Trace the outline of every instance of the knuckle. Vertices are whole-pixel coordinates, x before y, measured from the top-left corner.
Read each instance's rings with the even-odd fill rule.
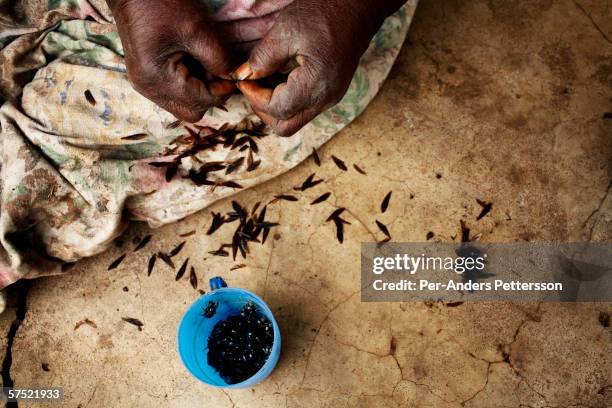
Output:
[[[194,109],[189,108],[183,105],[179,104],[174,101],[169,101],[164,104],[164,108],[173,114],[178,118],[191,123],[196,122],[204,115],[205,112]]]
[[[183,35],[186,39],[190,39],[198,36],[202,31],[205,25],[197,19],[189,19],[191,20],[184,21],[181,25],[181,31]]]
[[[276,63],[278,57],[289,52],[285,50],[284,43],[272,36],[267,36],[253,49],[249,58],[249,63],[257,70],[264,70],[271,65]]]
[[[249,63],[256,69],[260,69],[266,65],[268,61],[270,61],[272,57],[272,53],[271,48],[266,46],[262,46],[257,48],[250,56]]]
[[[290,118],[295,115],[295,111],[293,107],[287,104],[281,104],[276,104],[269,107],[269,113],[273,116],[278,119],[286,120]]]
[[[275,126],[274,131],[275,129],[275,134],[282,137],[287,137],[291,136],[296,133],[297,130],[293,124],[284,122],[286,123],[280,123]]]

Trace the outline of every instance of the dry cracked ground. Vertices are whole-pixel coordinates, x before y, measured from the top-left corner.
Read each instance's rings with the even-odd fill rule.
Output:
[[[151,232],[137,224],[107,253],[79,263],[65,276],[37,280],[12,291],[9,310],[0,317],[3,383],[19,386],[52,385],[65,388],[65,407],[141,406],[274,407],[603,407],[612,404],[610,304],[552,304],[466,303],[453,307],[439,303],[360,303],[359,255],[361,242],[384,238],[375,226],[375,218],[387,224],[395,241],[424,241],[430,231],[436,241],[456,240],[461,219],[486,242],[612,240],[612,119],[612,36],[612,3],[608,1],[423,1],[418,10],[409,38],[385,86],[364,115],[321,149],[321,168],[309,160],[283,176],[234,197],[244,205],[270,200],[275,194],[290,193],[313,171],[326,182],[299,194],[299,202],[280,201],[268,207],[268,219],[280,222],[264,246],[254,246],[242,269],[230,270],[235,261],[206,254],[231,237],[231,227],[225,226],[212,237],[204,235],[211,219],[209,210],[153,232],[150,245],[134,254],[132,240]],[[175,271],[159,261],[150,277],[145,272],[150,253],[168,250],[183,240],[187,242],[176,263],[190,257],[202,289],[213,275],[223,275],[231,285],[247,288],[264,297],[277,316],[283,335],[282,357],[271,378],[253,389],[226,392],[205,387],[187,374],[178,359],[175,343],[176,328],[183,311],[198,295],[185,278],[175,283]],[[337,207],[348,207],[344,245],[336,241],[334,226],[324,220]],[[492,211],[478,222],[478,199],[493,203]],[[389,210],[381,216],[379,206],[385,193],[393,191]],[[127,251],[128,255],[118,269],[107,271],[109,262]],[[309,202],[326,191],[333,193],[326,203],[310,207]],[[332,153],[346,161],[350,171],[342,172],[330,159]],[[141,331],[120,319],[129,315],[145,323]],[[214,205],[212,211],[229,211],[229,199]],[[364,176],[351,167],[355,162],[368,173]],[[196,234],[183,239],[178,235],[194,230]],[[85,318],[94,323],[74,327]]]

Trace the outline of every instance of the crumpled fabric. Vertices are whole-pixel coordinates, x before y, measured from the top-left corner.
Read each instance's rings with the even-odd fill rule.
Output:
[[[177,138],[185,138],[186,128],[174,126],[174,117],[134,91],[127,80],[122,48],[112,17],[103,1],[69,0],[27,0],[18,2],[0,0],[0,135],[0,289],[20,279],[62,273],[66,264],[103,251],[125,228],[129,220],[145,221],[154,228],[183,218],[239,191],[236,187],[198,186],[183,176],[203,163],[214,161],[231,162],[247,154],[239,149],[219,148],[201,151],[195,156],[182,159],[176,176],[166,181],[166,168],[153,166],[148,163],[174,160]],[[254,186],[281,174],[297,165],[359,115],[376,94],[388,74],[404,40],[417,2],[411,0],[398,12],[387,19],[363,57],[348,92],[339,104],[319,116],[294,136],[285,139],[272,134],[259,139],[255,159],[262,162],[253,172],[243,167],[230,175],[243,188]],[[261,37],[269,27],[270,20],[289,0],[258,1],[254,0],[207,0],[211,12],[239,42]],[[240,135],[240,130],[258,124],[259,120],[241,95],[234,95],[225,105],[227,112],[216,108],[210,109],[195,129],[232,128]],[[214,180],[227,180],[222,171],[209,175]]]

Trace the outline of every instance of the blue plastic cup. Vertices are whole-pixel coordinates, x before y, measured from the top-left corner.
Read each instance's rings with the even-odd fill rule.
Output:
[[[261,382],[269,376],[275,367],[279,359],[281,347],[281,341],[280,330],[272,312],[264,301],[256,295],[244,289],[228,287],[221,277],[210,278],[211,291],[197,299],[189,308],[184,315],[179,325],[177,338],[179,355],[186,368],[194,377],[211,386],[230,389],[251,387]],[[239,383],[227,384],[215,369],[207,363],[208,347],[208,340],[216,323],[232,316],[239,315],[242,309],[248,301],[252,301],[257,307],[259,312],[272,322],[274,336],[272,349],[265,363],[258,372],[248,379]],[[210,318],[203,317],[203,312],[209,301],[218,303],[215,315]]]

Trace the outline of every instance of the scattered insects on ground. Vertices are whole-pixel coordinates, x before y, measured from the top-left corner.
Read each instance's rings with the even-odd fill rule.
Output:
[[[249,172],[253,171],[260,165],[261,161],[262,160],[254,160],[253,155],[253,150],[249,150],[249,153],[247,157],[247,172]]]
[[[366,171],[364,170],[356,164],[353,164],[353,168],[359,173],[363,175],[367,175]]]
[[[222,226],[225,220],[223,216],[219,213],[211,212],[212,216],[213,216],[210,227],[206,233],[208,235],[209,235],[213,234],[216,230]]]
[[[470,228],[468,228],[463,220],[460,220],[461,234],[461,242],[470,242]]]
[[[493,203],[489,202],[485,202],[481,200],[477,199],[478,204],[482,207],[481,213],[477,216],[476,220],[479,220],[486,216],[492,209]]]
[[[324,181],[325,180],[321,179],[315,180],[315,173],[313,173],[307,177],[300,187],[294,187],[294,190],[299,191],[304,191],[310,188],[312,188]]]
[[[197,276],[195,270],[193,266],[191,266],[190,271],[189,281],[193,289],[197,289],[198,283]]]
[[[231,181],[224,181],[226,182],[221,182],[216,184],[216,185],[230,188],[242,189],[244,187],[238,183]]]
[[[337,167],[344,171],[347,171],[348,169],[346,165],[343,160],[340,159],[334,155],[331,155],[332,158]]]
[[[389,238],[391,238],[391,236],[387,227],[387,226],[378,220],[376,220],[376,223],[379,229]]]
[[[135,318],[129,317],[122,317],[122,320],[137,327],[139,331],[142,331],[142,326],[143,328],[144,324],[141,320]]]
[[[336,232],[337,238],[340,243],[343,243],[344,239],[344,224],[350,224],[349,222],[341,218],[340,216],[345,210],[345,208],[339,208],[332,212],[325,222],[333,221],[336,227]]]
[[[230,243],[223,244],[218,250],[208,252],[213,255],[225,257],[231,255],[225,248],[231,248],[231,254],[234,260],[239,252],[244,259],[249,252],[249,242],[264,243],[268,235],[271,228],[278,226],[278,223],[270,222],[265,219],[267,207],[265,206],[257,213],[261,203],[257,201],[250,212],[239,203],[232,200],[232,210],[223,215],[220,213],[213,213],[213,220],[208,234],[214,233],[222,224],[238,222]],[[262,237],[261,242],[259,238],[260,234]]]
[[[314,161],[316,165],[320,167],[321,165],[321,161],[316,149],[314,147],[312,150],[312,156]]]
[[[337,238],[340,243],[343,243],[344,237],[344,226],[342,222],[339,218],[336,218],[333,220],[336,226],[337,232]]]
[[[168,183],[177,175],[182,158],[191,158],[193,162],[201,164],[192,168],[187,173],[180,176],[184,178],[189,178],[196,186],[210,186],[213,190],[218,187],[240,189],[244,187],[234,180],[220,180],[217,173],[215,179],[211,179],[210,174],[224,170],[227,175],[236,172],[243,164],[245,157],[240,157],[231,163],[219,162],[203,162],[198,153],[205,150],[213,150],[220,146],[231,149],[238,149],[242,151],[249,149],[249,155],[247,159],[247,171],[254,171],[260,164],[262,160],[254,160],[253,153],[257,153],[259,149],[256,140],[267,135],[263,130],[266,126],[262,124],[255,124],[250,121],[232,129],[226,124],[217,129],[209,127],[194,125],[187,126],[183,125],[183,129],[188,133],[178,136],[166,149],[165,153],[177,155],[172,161],[148,163],[156,167],[166,167],[165,178]],[[171,128],[178,127],[182,124],[174,122],[167,126]],[[193,131],[192,126],[197,130]]]
[[[314,205],[325,201],[330,197],[331,193],[332,192],[326,192],[311,202],[310,205]]]
[[[240,157],[228,165],[226,168],[225,174],[227,175],[232,173],[239,169],[242,165],[244,163],[245,159],[244,157]]]
[[[345,208],[339,208],[337,209],[331,213],[331,214],[326,220],[326,222],[328,222],[335,218],[338,218],[345,210]]]
[[[182,278],[187,268],[188,262],[189,262],[189,258],[187,258],[183,263],[179,269],[176,275],[175,280],[177,281]]]
[[[75,324],[74,330],[76,330],[80,327],[85,324],[93,328],[97,328],[98,327],[96,323],[88,318],[84,318],[86,319],[80,321]]]
[[[161,260],[169,266],[174,269],[175,267],[175,266],[171,258],[168,254],[162,252],[158,252],[157,255]]]
[[[229,257],[229,252],[224,249],[226,246],[224,245],[220,245],[222,246],[218,249],[213,251],[209,251],[209,254],[216,256],[227,257]]]
[[[277,202],[277,201],[281,200],[293,202],[298,201],[298,198],[292,195],[284,194],[279,194],[281,195],[276,195],[274,196],[274,200],[271,201],[271,203]]]
[[[122,263],[126,256],[126,254],[123,254],[116,259],[109,265],[107,270],[112,270],[116,268]]]
[[[384,198],[381,204],[381,212],[384,213],[387,211],[390,202],[391,194],[392,196],[392,191],[389,191]]]
[[[146,235],[143,239],[139,241],[135,248],[133,252],[136,252],[145,247],[150,241],[152,237],[152,235],[148,234],[150,235]]]
[[[149,258],[148,265],[148,267],[147,276],[150,276],[154,268],[155,263],[158,255],[154,254]]]
[[[180,253],[183,248],[185,244],[185,241],[184,241],[180,243],[168,253],[169,258],[170,257],[173,257]]]

